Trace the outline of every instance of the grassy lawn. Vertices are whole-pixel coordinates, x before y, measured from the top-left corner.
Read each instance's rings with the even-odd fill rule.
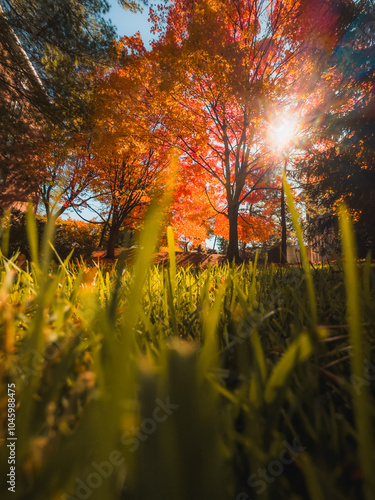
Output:
[[[370,259],[358,265],[352,252],[351,231],[343,222],[344,261],[318,268],[306,266],[285,268],[252,263],[237,267],[225,265],[202,269],[178,267],[172,251],[168,267],[149,266],[153,252],[151,229],[146,227],[141,251],[133,268],[120,264],[90,268],[67,261],[50,266],[48,257],[40,258],[31,240],[34,260],[19,267],[17,257],[1,259],[0,279],[1,357],[2,472],[9,473],[11,448],[6,445],[12,428],[16,436],[16,499],[185,499],[370,499],[375,490],[372,472],[374,460],[375,301],[375,275]],[[10,426],[9,402],[15,400],[15,427]],[[2,498],[14,497],[10,483],[2,485]]]

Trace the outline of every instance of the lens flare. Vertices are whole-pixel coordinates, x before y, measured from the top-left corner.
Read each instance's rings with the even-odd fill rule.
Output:
[[[297,131],[297,124],[296,119],[288,115],[284,115],[276,119],[271,125],[269,132],[269,139],[271,144],[274,149],[280,150],[286,148],[290,143],[295,135]]]

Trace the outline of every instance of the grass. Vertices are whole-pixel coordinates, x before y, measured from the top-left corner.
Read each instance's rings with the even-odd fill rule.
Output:
[[[302,267],[285,268],[253,263],[237,267],[223,266],[202,270],[177,268],[172,250],[168,269],[150,266],[162,211],[155,209],[148,220],[137,261],[130,270],[119,261],[114,268],[96,267],[91,269],[67,259],[51,267],[46,237],[39,254],[31,216],[29,226],[32,260],[20,269],[16,256],[0,259],[1,382],[0,409],[2,417],[2,436],[7,439],[7,385],[15,383],[17,407],[16,421],[17,451],[16,499],[174,499],[178,500],[235,499],[370,499],[375,491],[372,473],[374,458],[374,386],[375,276],[370,260],[359,266],[355,259],[352,229],[345,211],[341,215],[344,262],[314,269],[304,260]],[[0,453],[3,478],[9,470],[9,451],[4,440]],[[12,498],[7,485],[3,480],[1,498]],[[174,249],[173,232],[168,229],[168,246]]]

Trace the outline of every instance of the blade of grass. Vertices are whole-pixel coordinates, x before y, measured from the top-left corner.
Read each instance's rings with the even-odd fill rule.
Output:
[[[298,464],[300,465],[305,477],[306,482],[310,497],[311,500],[324,500],[324,496],[319,482],[319,478],[315,467],[308,454],[304,453],[298,459]]]
[[[1,222],[1,252],[3,256],[7,257],[8,253],[9,246],[10,232],[11,219],[11,215],[10,211],[5,211],[3,218]]]
[[[364,364],[366,357],[363,341],[363,334],[361,326],[361,316],[360,293],[358,279],[358,270],[357,266],[354,233],[352,223],[346,207],[342,205],[339,210],[339,221],[342,241],[342,245],[344,261],[343,264],[345,276],[345,283],[347,295],[347,319],[349,327],[349,336],[352,347],[351,368],[352,373],[351,380],[355,378],[363,379],[364,375]],[[373,428],[370,410],[370,402],[368,388],[364,383],[360,390],[354,391],[354,407],[358,437],[359,453],[361,465],[364,473],[364,491],[366,500],[373,498],[373,493],[375,490],[375,477],[373,473],[375,444]]]
[[[29,203],[27,209],[27,233],[30,252],[32,262],[36,265],[38,265],[38,237],[37,226],[34,212],[31,203]]]
[[[298,215],[294,204],[292,192],[290,187],[286,180],[285,172],[283,178],[283,184],[287,200],[288,206],[296,233],[299,244],[302,264],[304,270],[306,281],[311,317],[313,332],[316,332],[317,322],[318,324],[316,299],[315,295],[313,282],[306,248],[304,244],[302,229],[298,220]]]
[[[202,375],[208,372],[209,368],[214,368],[218,357],[218,340],[217,329],[219,324],[222,305],[226,290],[226,282],[219,287],[213,306],[210,309],[208,305],[208,300],[204,302],[203,315],[203,337],[204,343],[200,354],[199,365]]]
[[[312,355],[314,348],[314,344],[309,334],[303,331],[299,336],[287,349],[278,363],[274,367],[266,386],[265,395],[265,401],[269,404],[276,400],[279,394],[286,389],[288,383],[289,377],[297,365],[307,360]],[[321,331],[321,335],[326,335],[329,333],[322,329]]]
[[[167,284],[167,291],[168,303],[173,332],[178,336],[178,329],[177,322],[176,313],[174,305],[174,299],[176,287],[176,265],[175,244],[173,232],[172,228],[168,226],[167,231],[167,236],[169,252],[169,264]]]
[[[175,291],[176,279],[176,263],[175,246],[175,242],[172,227],[168,227],[167,230],[167,234],[169,253],[169,269],[170,279],[173,295]]]

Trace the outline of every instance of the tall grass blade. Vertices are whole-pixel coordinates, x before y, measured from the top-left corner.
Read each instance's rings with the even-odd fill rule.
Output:
[[[173,232],[172,228],[168,226],[167,231],[167,236],[169,252],[169,264],[167,282],[167,290],[168,304],[170,315],[171,322],[173,331],[175,335],[178,335],[178,329],[176,315],[174,300],[176,288],[176,265],[175,244]]]
[[[306,248],[303,239],[302,229],[298,220],[298,215],[295,207],[291,189],[286,179],[285,172],[283,178],[283,185],[287,200],[288,206],[299,243],[301,259],[305,275],[311,316],[311,320],[314,333],[316,328],[318,321],[316,300],[311,272]]]
[[[218,356],[218,339],[217,330],[219,323],[222,305],[226,289],[226,285],[222,284],[219,289],[215,298],[215,302],[210,309],[207,299],[204,303],[203,314],[203,347],[202,347],[199,361],[199,365],[203,375],[207,373],[210,368],[215,368]]]
[[[47,276],[50,264],[52,253],[51,243],[54,241],[54,237],[56,228],[55,224],[56,222],[56,216],[51,216],[47,221],[47,223],[43,232],[40,251],[40,268],[42,272],[43,277]]]
[[[36,221],[34,211],[31,203],[29,203],[27,209],[26,224],[28,240],[31,258],[32,262],[36,265],[38,265],[38,234]]]
[[[176,265],[175,242],[172,227],[168,227],[167,230],[167,236],[169,252],[169,271],[171,286],[174,295],[176,283]]]
[[[351,369],[352,373],[351,378],[354,388],[354,407],[356,423],[358,434],[360,462],[364,473],[364,491],[366,500],[372,499],[375,491],[375,479],[374,470],[375,456],[374,452],[375,448],[374,433],[370,408],[369,392],[366,384],[362,384],[359,389],[354,382],[363,379],[366,357],[363,334],[361,323],[361,314],[360,295],[354,233],[352,223],[346,207],[342,205],[339,210],[339,220],[343,250],[347,308],[347,320],[349,327],[350,342],[352,346]]]
[[[3,256],[7,257],[9,255],[8,254],[10,235],[11,215],[10,211],[5,211],[1,222],[1,252]]]
[[[265,401],[269,404],[276,400],[282,391],[286,390],[290,376],[297,365],[305,361],[312,355],[314,348],[314,343],[313,343],[310,335],[303,331],[295,341],[291,344],[283,355],[280,361],[274,367],[266,386],[265,395]]]
[[[325,500],[321,487],[319,483],[319,478],[316,469],[309,456],[305,452],[299,459],[299,463],[303,471],[306,480],[307,486],[311,500]]]

